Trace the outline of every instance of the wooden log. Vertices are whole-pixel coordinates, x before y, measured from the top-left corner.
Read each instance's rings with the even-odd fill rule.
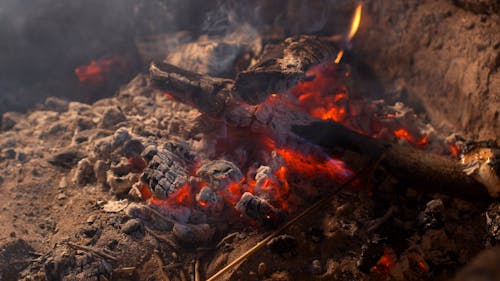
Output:
[[[257,63],[252,66],[248,69],[239,73],[235,81],[233,91],[238,95],[246,102],[252,104],[258,104],[263,102],[270,94],[284,92],[294,86],[300,81],[307,79],[306,71],[316,65],[329,60],[334,60],[338,53],[339,49],[331,41],[312,36],[303,35],[299,36],[289,37],[279,44],[266,47]]]
[[[381,165],[396,178],[415,187],[419,190],[443,193],[468,199],[485,199],[490,198],[487,188],[473,178],[467,175],[459,162],[451,158],[427,152],[408,146],[384,143],[368,136],[357,133],[338,123],[331,121],[317,121],[308,125],[292,126],[292,131],[302,137],[328,150],[339,148],[350,150],[372,158],[384,155]]]
[[[371,158],[377,158],[382,154],[386,155],[381,165],[399,180],[412,184],[415,188],[428,192],[438,192],[469,199],[482,199],[491,198],[486,187],[464,172],[460,163],[453,159],[419,150],[411,147],[396,144],[384,143],[379,140],[357,133],[340,124],[330,121],[324,121],[320,122],[302,111],[275,103],[265,103],[259,106],[251,106],[240,100],[238,96],[232,94],[234,83],[230,80],[215,78],[196,74],[168,65],[157,66],[153,64],[151,68],[151,79],[156,86],[171,92],[180,101],[191,104],[211,117],[218,118],[235,127],[246,128],[272,134],[280,140],[296,137],[293,133],[326,149],[332,149],[336,147],[356,152]]]

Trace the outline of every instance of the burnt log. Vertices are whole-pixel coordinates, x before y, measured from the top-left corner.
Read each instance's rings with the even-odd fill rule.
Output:
[[[157,151],[146,150],[143,156],[146,159],[150,158],[148,165],[141,176],[141,180],[143,183],[148,185],[154,196],[154,197],[162,200],[166,200],[173,194],[174,194],[188,182],[190,174],[188,169],[189,165],[185,158],[180,156],[168,149],[161,149]]]
[[[235,81],[233,92],[239,96],[246,102],[250,104],[257,104],[262,103],[270,94],[283,92],[294,86],[300,81],[307,79],[306,72],[312,67],[329,60],[334,60],[338,54],[339,48],[331,41],[314,36],[309,36],[303,35],[290,37],[278,44],[266,47],[258,61],[248,69],[239,73]]]
[[[489,190],[472,176],[467,175],[460,163],[453,159],[419,150],[409,146],[388,143],[357,133],[338,123],[331,121],[318,122],[315,118],[302,111],[277,102],[264,103],[260,105],[253,106],[246,103],[233,93],[234,82],[230,80],[210,77],[189,72],[167,64],[152,65],[150,71],[151,84],[164,91],[168,91],[180,101],[194,106],[202,112],[213,118],[224,121],[228,125],[240,128],[246,128],[263,133],[270,133],[279,141],[293,141],[300,144],[298,136],[310,141],[326,149],[340,148],[356,152],[370,158],[377,158],[384,154],[382,166],[394,176],[402,181],[414,184],[415,188],[429,192],[439,192],[470,199],[484,199],[498,196],[498,187],[494,190]]]
[[[422,191],[443,193],[470,199],[486,199],[499,194],[491,191],[472,177],[468,176],[459,162],[451,158],[423,151],[410,146],[386,143],[368,136],[357,133],[338,123],[331,121],[317,121],[305,126],[293,126],[292,131],[302,137],[330,151],[340,148],[352,151],[371,158],[378,158],[382,157],[381,164],[390,174],[401,181],[411,184],[417,189]]]

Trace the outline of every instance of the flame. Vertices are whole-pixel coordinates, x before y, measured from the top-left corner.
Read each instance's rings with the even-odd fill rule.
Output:
[[[362,5],[358,4],[355,10],[351,23],[350,29],[347,36],[346,41],[349,43],[353,38],[357,32],[358,31],[361,19]],[[344,54],[344,50],[340,50],[337,55],[334,61],[335,64],[339,64]]]
[[[348,34],[347,39],[350,42],[357,32],[358,31],[361,19],[362,5],[360,4],[358,4],[355,11],[351,24],[350,30]]]

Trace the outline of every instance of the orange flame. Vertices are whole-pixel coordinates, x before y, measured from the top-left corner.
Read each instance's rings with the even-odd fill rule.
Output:
[[[351,41],[357,32],[359,28],[360,22],[361,21],[362,5],[360,4],[358,4],[355,11],[351,24],[350,30],[347,37],[348,41]]]

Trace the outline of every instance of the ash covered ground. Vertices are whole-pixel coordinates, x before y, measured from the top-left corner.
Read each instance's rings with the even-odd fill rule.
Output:
[[[269,231],[265,226],[231,212],[217,213],[217,208],[210,210],[194,207],[189,211],[166,209],[147,201],[138,186],[145,163],[127,160],[144,154],[144,149],[152,144],[163,147],[181,147],[175,151],[200,156],[207,146],[199,135],[193,135],[199,121],[199,112],[191,107],[172,101],[169,97],[150,88],[144,75],[139,75],[114,97],[100,100],[90,105],[51,98],[28,114],[7,113],[3,118],[0,142],[0,202],[2,206],[0,242],[0,280],[194,280],[196,262],[202,279],[209,276],[258,242]],[[375,174],[364,180],[360,188],[343,190],[325,207],[297,224],[224,276],[221,280],[449,280],[483,248],[494,245],[499,239],[500,206],[496,202],[490,205],[471,202],[438,194],[424,195],[384,175]],[[313,194],[298,207],[297,212],[313,202],[319,195]],[[309,185],[310,190],[321,190],[321,186]]]

